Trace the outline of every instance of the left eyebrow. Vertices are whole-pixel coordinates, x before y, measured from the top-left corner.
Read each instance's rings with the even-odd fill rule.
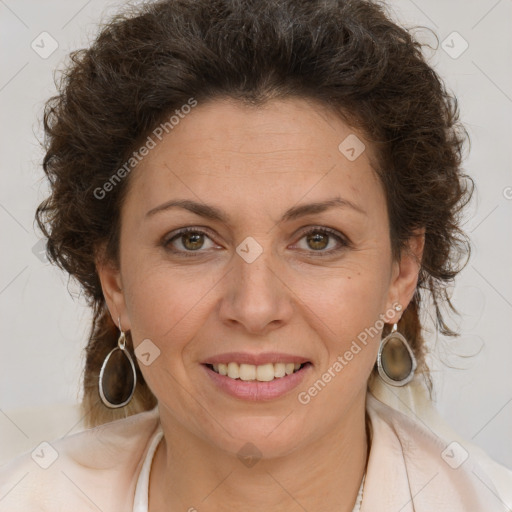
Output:
[[[359,206],[351,201],[338,197],[337,197],[332,199],[320,202],[306,204],[293,207],[286,211],[283,215],[281,221],[288,221],[297,219],[297,218],[311,214],[321,213],[329,209],[337,207],[338,208],[350,208],[364,215],[368,214]]]
[[[339,197],[324,201],[295,206],[289,209],[283,214],[280,222],[290,221],[308,215],[321,213],[332,208],[349,208],[363,215],[367,215],[366,211],[356,204],[346,199]],[[158,213],[177,207],[182,208],[205,218],[222,222],[226,224],[230,224],[230,218],[225,212],[218,208],[213,206],[191,200],[171,200],[150,210],[146,214],[146,218]]]

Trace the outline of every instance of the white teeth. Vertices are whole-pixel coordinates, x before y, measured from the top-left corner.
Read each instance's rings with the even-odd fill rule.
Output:
[[[239,367],[239,378],[244,381],[255,380],[256,376],[256,367],[253,365],[244,364],[240,364]]]
[[[235,362],[231,362],[227,364],[221,363],[212,365],[215,372],[233,379],[239,379],[243,381],[251,381],[255,380],[263,382],[269,382],[276,378],[280,378],[293,373],[301,367],[301,363],[269,363],[257,366],[243,363],[239,364]]]
[[[235,379],[239,378],[239,366],[238,364],[234,362],[230,362],[228,365],[227,371],[227,375],[231,378]]]
[[[256,367],[256,379],[259,381],[272,381],[274,378],[275,373],[274,369],[274,365],[270,363],[264,365],[260,365]]]
[[[279,378],[283,377],[286,375],[285,368],[285,364],[283,363],[275,363],[274,366],[274,377]]]

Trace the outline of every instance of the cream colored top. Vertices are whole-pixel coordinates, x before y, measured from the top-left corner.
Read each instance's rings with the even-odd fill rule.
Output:
[[[92,512],[146,512],[150,464],[158,442],[161,429],[157,406],[155,409],[75,434],[50,443],[46,450],[54,450],[58,457],[45,469],[27,453],[0,467],[0,512],[58,512]],[[373,434],[360,512],[507,512],[503,497],[477,459],[459,444],[437,436],[421,422],[409,417],[381,402],[369,393],[367,397],[367,410],[371,421]],[[512,472],[493,462],[500,472],[502,489],[512,489]],[[41,460],[53,460],[43,453]]]

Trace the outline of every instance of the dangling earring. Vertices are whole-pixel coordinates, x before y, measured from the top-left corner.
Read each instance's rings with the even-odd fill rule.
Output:
[[[413,352],[404,336],[397,331],[397,323],[395,323],[390,333],[381,341],[378,353],[377,362],[378,371],[381,377],[385,382],[394,386],[404,386],[412,380],[417,366],[417,362]],[[396,311],[401,311],[402,306],[398,304],[394,306]]]
[[[98,384],[100,397],[104,404],[110,408],[118,408],[127,405],[130,401],[134,393],[136,386],[136,370],[133,360],[125,346],[126,344],[126,336],[122,329],[118,318],[120,334],[117,346],[111,350],[104,360],[100,371]],[[123,357],[108,371],[106,371],[109,362],[114,353],[119,350],[120,355],[126,358],[129,364],[129,370],[124,372],[119,370],[122,365]]]

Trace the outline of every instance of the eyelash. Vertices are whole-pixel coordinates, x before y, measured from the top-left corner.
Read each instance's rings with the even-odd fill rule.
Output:
[[[338,232],[332,229],[324,227],[314,227],[301,234],[300,240],[310,234],[317,233],[325,234],[336,239],[341,247],[325,251],[320,250],[318,251],[311,250],[315,257],[327,257],[339,252],[346,248],[350,247],[350,242],[346,239],[338,234]],[[173,234],[170,238],[166,238],[163,242],[163,245],[166,250],[184,257],[194,257],[201,252],[200,248],[196,251],[186,251],[171,249],[170,244],[175,240],[188,233],[201,234],[206,236],[211,239],[207,231],[198,228],[190,227],[183,228]]]

